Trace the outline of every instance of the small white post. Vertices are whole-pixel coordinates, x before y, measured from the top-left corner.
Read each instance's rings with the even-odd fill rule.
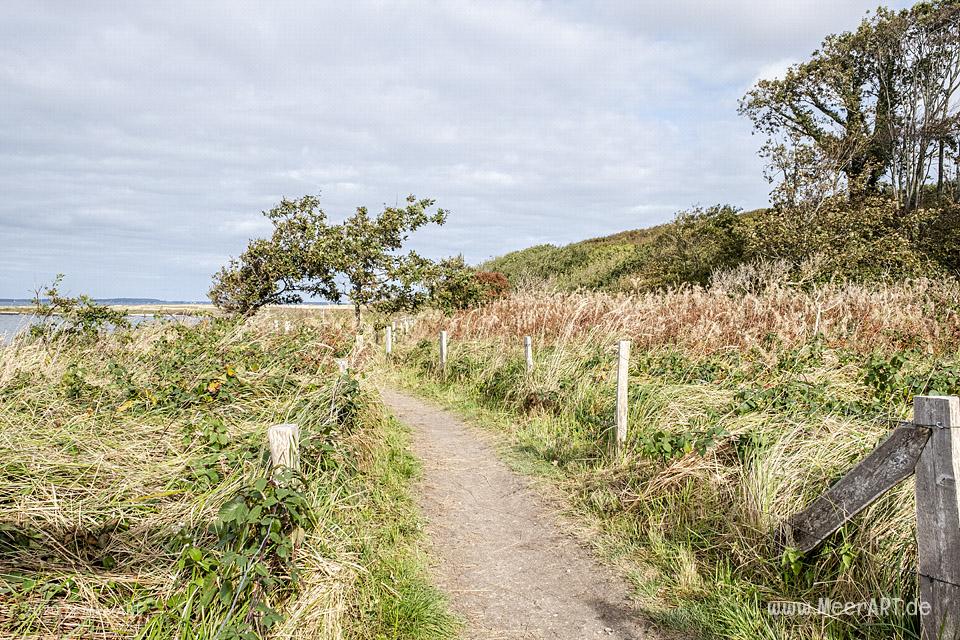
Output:
[[[285,320],[284,323],[284,332],[285,334],[289,334],[292,328],[292,324],[289,320]]]
[[[385,327],[385,341],[384,345],[385,349],[385,353],[388,357],[392,354],[393,338],[393,327],[389,325]]]
[[[915,492],[916,502],[918,562],[922,640],[960,640],[960,496],[957,485],[960,480],[960,398],[953,396],[921,396],[914,399],[914,424],[929,427],[932,433],[915,467],[916,481]]]
[[[631,345],[630,341],[619,341],[618,350],[617,385],[616,416],[615,451],[619,452],[627,437],[628,397],[628,384],[630,349]]]
[[[273,321],[273,328],[275,333],[279,333],[279,322],[276,318]]]
[[[534,368],[534,364],[532,346],[532,340],[531,336],[525,336],[524,341],[524,349],[525,353],[526,369],[527,373],[531,373]]]
[[[440,333],[439,341],[440,357],[440,366],[443,374],[445,376],[447,360],[447,332],[443,329]]]
[[[300,438],[299,428],[297,424],[279,424],[270,427],[267,432],[269,445],[271,453],[271,462],[274,469],[285,466],[293,470],[299,470],[300,462],[299,442]]]

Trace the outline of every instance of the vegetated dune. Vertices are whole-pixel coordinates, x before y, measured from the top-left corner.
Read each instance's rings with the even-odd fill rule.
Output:
[[[648,610],[664,623],[722,637],[764,638],[915,637],[917,618],[902,607],[873,616],[769,616],[765,603],[781,599],[817,605],[819,597],[849,602],[916,597],[916,565],[912,487],[908,481],[886,495],[806,557],[775,545],[778,524],[801,509],[871,450],[891,430],[891,421],[909,416],[914,394],[960,392],[958,288],[954,281],[920,281],[878,286],[834,285],[800,289],[763,274],[740,272],[718,277],[712,289],[692,287],[658,293],[629,294],[521,292],[451,317],[431,316],[416,327],[420,342],[401,350],[398,360],[414,385],[428,385],[441,399],[469,405],[506,430],[518,453],[557,468],[578,509],[601,533],[597,542],[633,570],[640,592],[649,595]],[[629,432],[624,455],[613,460],[606,454],[614,418],[616,340],[631,339]],[[449,360],[445,377],[437,375],[436,331],[449,331]],[[536,369],[526,372],[521,339],[533,335]]]

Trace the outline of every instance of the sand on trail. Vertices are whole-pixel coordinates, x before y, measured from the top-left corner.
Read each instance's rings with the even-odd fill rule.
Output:
[[[381,389],[382,398],[395,416],[412,430],[413,450],[425,467],[417,498],[426,522],[435,583],[449,598],[452,608],[465,619],[464,638],[487,640],[554,639],[574,640],[599,638],[652,640],[667,637],[657,632],[630,603],[628,586],[612,570],[599,564],[588,550],[561,529],[557,512],[519,475],[513,472],[499,459],[489,441],[452,414],[394,389]]]

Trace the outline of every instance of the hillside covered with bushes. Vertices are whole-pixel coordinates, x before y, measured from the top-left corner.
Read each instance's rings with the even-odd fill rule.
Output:
[[[483,263],[482,270],[503,273],[515,288],[547,286],[556,290],[644,291],[687,284],[710,285],[716,272],[759,263],[776,263],[792,281],[821,282],[844,280],[859,282],[895,281],[906,278],[956,276],[960,271],[960,208],[952,200],[939,202],[933,196],[928,207],[912,212],[901,211],[889,200],[879,197],[859,202],[837,197],[820,209],[814,222],[794,211],[772,208],[744,212],[726,204],[679,212],[671,222],[649,228],[632,230],[560,246],[543,244],[512,252]]]

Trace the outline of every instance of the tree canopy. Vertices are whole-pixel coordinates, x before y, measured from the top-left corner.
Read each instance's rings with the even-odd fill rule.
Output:
[[[770,137],[767,151],[773,163],[784,164],[784,153],[790,154],[786,164],[795,166],[799,158],[815,161],[841,174],[851,200],[888,190],[904,208],[915,209],[921,206],[924,186],[935,176],[942,191],[948,161],[947,150],[957,148],[958,120],[956,95],[960,82],[960,0],[936,0],[898,11],[881,8],[862,21],[856,30],[828,36],[807,61],[792,66],[782,78],[760,80],[741,101],[741,112],[752,119],[757,131]]]
[[[339,303],[348,298],[354,306],[357,320],[362,307],[380,303],[394,309],[413,308],[422,303],[426,295],[425,284],[436,272],[436,264],[413,251],[402,252],[410,233],[428,224],[443,225],[448,213],[442,209],[433,209],[435,201],[408,196],[403,207],[387,207],[378,215],[371,215],[365,207],[359,207],[354,214],[339,224],[331,223],[316,197],[310,195],[292,200],[285,199],[264,214],[274,226],[270,239],[253,239],[238,259],[233,259],[215,275],[209,297],[219,307],[234,313],[250,314],[265,305],[302,302],[304,295]]]

